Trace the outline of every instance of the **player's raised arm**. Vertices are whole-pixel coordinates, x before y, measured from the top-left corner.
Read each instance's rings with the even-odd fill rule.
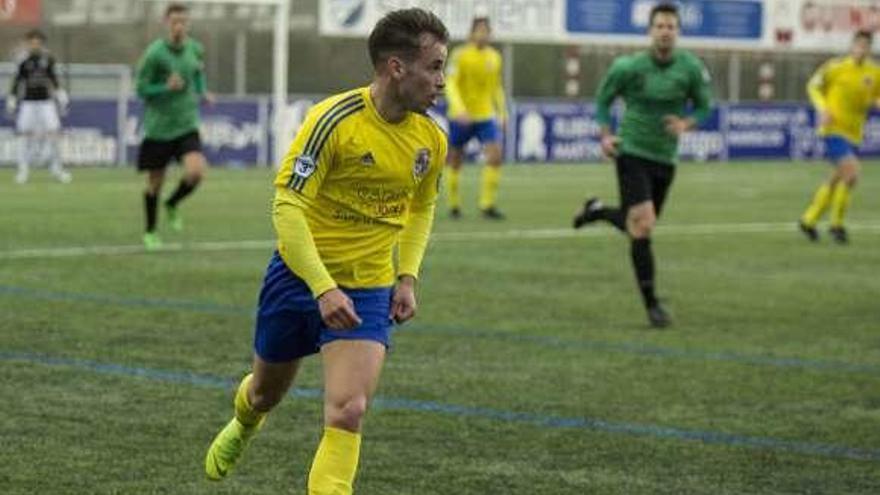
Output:
[[[409,217],[406,224],[401,232],[398,243],[398,276],[408,275],[417,280],[432,227],[439,189],[442,171],[447,159],[447,143],[443,135],[432,157],[429,171],[422,180],[415,194],[410,210]]]
[[[47,72],[47,76],[52,86],[53,96],[57,103],[60,113],[65,116],[68,111],[69,103],[69,97],[65,89],[61,86],[57,75],[56,66],[57,66],[55,58],[51,56],[48,57]]]
[[[601,144],[603,153],[609,157],[616,156],[618,140],[611,128],[611,106],[622,91],[626,77],[626,59],[622,57],[615,60],[603,78],[596,93],[596,118],[601,127]]]
[[[506,97],[503,79],[503,60],[498,65],[497,83],[493,98],[499,122],[503,124],[507,121],[507,110]]]
[[[693,122],[692,127],[696,127],[710,116],[712,101],[711,74],[701,61],[697,61],[698,65],[694,75],[694,83],[691,96],[691,100],[693,105],[693,111],[690,118]]]
[[[320,258],[305,213],[311,206],[310,201],[315,198],[327,173],[332,166],[336,137],[334,131],[325,137],[321,123],[333,118],[333,113],[339,111],[332,108],[312,109],[285,157],[275,181],[276,193],[273,205],[273,222],[279,241],[279,254],[294,273],[305,281],[315,298],[338,286]]]
[[[9,116],[13,117],[17,109],[20,87],[24,80],[24,74],[23,72],[24,62],[19,64],[16,74],[12,79],[9,92],[6,98],[6,111]]]
[[[611,107],[615,100],[621,93],[626,77],[626,59],[622,57],[615,60],[601,81],[595,97],[596,103],[597,119],[600,125],[604,128],[610,128],[611,124]]]
[[[136,79],[136,92],[139,97],[145,100],[160,96],[169,93],[171,89],[166,81],[159,81],[157,75],[160,63],[161,63],[149,47],[142,57],[138,64]]]
[[[829,82],[830,69],[833,61],[828,61],[818,68],[809,80],[806,87],[808,96],[815,109],[820,112],[825,112],[827,108],[826,89]]]
[[[454,49],[447,60],[445,95],[448,107],[447,114],[454,120],[461,119],[465,120],[468,118],[466,108],[461,93],[459,84],[460,72],[458,66],[458,57],[460,53],[460,49]]]

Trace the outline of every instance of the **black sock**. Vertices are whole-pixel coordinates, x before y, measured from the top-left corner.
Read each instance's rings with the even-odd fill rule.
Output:
[[[615,227],[622,232],[626,232],[626,226],[625,215],[622,209],[605,207],[599,210],[600,218],[610,223]]]
[[[170,207],[176,207],[179,202],[194,191],[198,185],[199,180],[196,180],[191,183],[184,179],[182,179],[173,194],[166,200],[165,204]]]
[[[156,225],[157,215],[158,195],[150,192],[144,192],[144,202],[146,222],[146,232],[154,232]]]
[[[658,302],[654,290],[654,260],[651,248],[651,238],[645,238],[643,239],[632,239],[631,244],[631,256],[639,288],[641,292],[644,302],[647,307],[655,306]]]

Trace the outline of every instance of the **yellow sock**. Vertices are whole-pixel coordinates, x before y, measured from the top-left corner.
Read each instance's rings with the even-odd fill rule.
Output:
[[[446,172],[446,182],[447,204],[450,209],[455,208],[460,208],[461,202],[459,189],[461,170],[450,167],[447,167]]]
[[[252,378],[252,374],[248,374],[241,382],[237,391],[234,401],[235,416],[241,424],[248,428],[259,424],[267,413],[265,413],[254,410],[250,404],[247,395],[247,391]]]
[[[851,196],[850,187],[844,182],[840,180],[835,187],[831,199],[831,212],[830,219],[832,227],[842,227],[844,222],[844,217],[850,204]]]
[[[330,427],[325,427],[323,436],[313,461],[308,480],[308,495],[351,495],[353,491],[353,483],[358,464],[361,439],[361,434]]]
[[[501,173],[501,168],[496,166],[487,166],[482,167],[481,186],[479,204],[480,209],[484,210],[489,208],[495,206],[496,199]]]
[[[801,221],[806,225],[810,227],[815,226],[818,221],[828,208],[831,203],[832,195],[832,190],[830,185],[824,182],[817,190],[811,203],[802,216]]]

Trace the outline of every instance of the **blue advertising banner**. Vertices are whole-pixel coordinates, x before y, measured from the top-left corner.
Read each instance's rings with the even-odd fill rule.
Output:
[[[71,102],[68,113],[61,118],[62,126],[60,149],[64,162],[69,165],[113,164],[118,162],[120,137],[122,130],[119,117],[118,105],[115,100],[98,99],[78,99]],[[0,163],[16,163],[18,154],[15,127],[15,121],[2,112],[0,116]],[[0,101],[5,107],[5,99]]]
[[[588,103],[568,103],[536,101],[532,102],[517,102],[513,121],[516,130],[513,144],[515,162],[551,162],[596,161],[601,159],[602,155],[599,143],[600,127],[596,119],[595,105]]]
[[[713,108],[709,117],[696,129],[682,136],[679,145],[679,155],[682,160],[709,161],[727,160],[728,151],[724,134],[722,130],[722,123],[725,116],[723,108]]]
[[[758,159],[771,157],[800,159],[812,157],[822,152],[817,146],[817,140],[814,125],[814,112],[805,105],[789,104],[745,104],[728,106],[724,110],[725,116],[723,129],[727,141],[728,159]]]
[[[824,144],[815,134],[815,113],[806,103],[719,104],[700,128],[683,136],[680,142],[680,156],[683,161],[762,160],[806,160],[823,158]],[[599,143],[600,127],[596,119],[595,104],[583,101],[535,100],[514,100],[504,142],[506,159],[511,162],[538,163],[595,163],[602,159]],[[121,163],[134,164],[141,139],[142,106],[133,99],[125,109],[118,108],[116,100],[78,99],[72,103],[69,114],[63,118],[61,151],[67,165],[111,165]],[[267,165],[269,145],[272,139],[270,121],[271,113],[267,98],[254,98],[222,101],[203,111],[202,138],[205,152],[212,165],[243,166]],[[295,98],[283,113],[284,140],[291,141],[312,104],[321,98]],[[14,164],[17,156],[17,142],[13,121],[0,113],[0,164]],[[866,157],[880,157],[880,112],[872,112],[866,124],[860,154]],[[479,142],[472,140],[466,148],[469,159],[480,160]],[[440,107],[429,112],[445,128],[447,123]]]
[[[64,130],[61,149],[65,162],[72,165],[81,165],[99,163],[115,163],[119,157],[119,141],[120,127],[118,123],[118,103],[114,100],[100,100],[96,99],[88,100],[78,99],[71,101],[68,113],[62,120]]]
[[[209,163],[220,163],[231,166],[252,166],[258,163],[265,163],[266,151],[269,139],[265,111],[260,108],[262,101],[257,99],[245,99],[232,101],[218,101],[212,106],[203,106],[201,110],[202,121],[200,131],[204,151]],[[142,137],[143,103],[134,99],[129,104],[126,139],[128,161],[134,163]]]
[[[764,29],[764,2],[760,0],[685,0],[676,2],[680,10],[682,34],[691,37],[712,38],[759,41],[763,39]],[[659,1],[655,0],[566,0],[566,27],[569,33],[603,35],[643,35],[647,30],[650,10]]]

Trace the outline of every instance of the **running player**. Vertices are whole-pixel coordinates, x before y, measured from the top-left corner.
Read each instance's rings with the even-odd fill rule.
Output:
[[[601,84],[597,96],[598,119],[602,127],[601,147],[606,156],[615,158],[621,205],[617,207],[606,207],[596,198],[589,198],[574,220],[574,227],[579,228],[597,220],[608,221],[630,238],[630,254],[637,281],[651,326],[658,328],[671,324],[670,316],[655,294],[655,263],[651,245],[651,235],[660,214],[676,171],[675,162],[679,138],[709,115],[711,98],[708,71],[695,55],[675,47],[680,31],[680,18],[676,5],[659,3],[651,11],[649,33],[652,43],[650,50],[620,57],[615,60]],[[616,136],[611,130],[611,105],[619,96],[627,104]],[[688,104],[693,105],[693,112],[687,115]]]
[[[809,240],[818,241],[819,235],[815,225],[830,207],[830,235],[837,243],[846,244],[849,239],[844,223],[845,214],[850,204],[851,192],[857,182],[860,169],[860,162],[857,154],[868,112],[880,97],[880,67],[870,58],[873,36],[870,31],[859,31],[854,36],[849,55],[833,59],[822,65],[809,81],[807,89],[811,101],[819,117],[819,135],[824,139],[826,155],[834,167],[830,176],[817,190],[811,203],[800,219],[799,227]]]
[[[178,210],[179,203],[196,189],[206,172],[207,162],[203,153],[199,131],[199,108],[200,98],[209,103],[213,100],[207,92],[203,67],[204,51],[201,44],[189,37],[189,12],[186,6],[172,2],[166,9],[164,18],[168,31],[167,37],[156,40],[149,45],[140,61],[137,78],[137,93],[144,102],[144,137],[138,154],[138,171],[148,172],[144,200],[146,227],[143,239],[146,250],[160,249],[162,242],[156,231],[159,196],[163,185],[167,166],[173,159],[182,164],[184,171],[178,187],[166,200],[164,204],[169,224],[174,231],[183,230],[183,222]]]
[[[277,251],[270,261],[259,300],[252,373],[243,378],[234,401],[234,417],[216,437],[206,455],[206,474],[213,481],[224,478],[240,457],[249,439],[260,429],[268,412],[282,399],[293,382],[302,359],[320,352],[324,371],[324,432],[308,476],[308,494],[351,494],[359,457],[362,420],[375,389],[390,340],[391,322],[403,323],[416,315],[415,285],[432,224],[440,177],[447,155],[446,135],[425,112],[443,92],[448,33],[442,22],[430,12],[415,8],[390,12],[378,22],[369,38],[369,51],[375,74],[371,85],[331,97],[311,108],[276,177],[273,218],[278,240]],[[396,270],[392,259],[397,248]]]

